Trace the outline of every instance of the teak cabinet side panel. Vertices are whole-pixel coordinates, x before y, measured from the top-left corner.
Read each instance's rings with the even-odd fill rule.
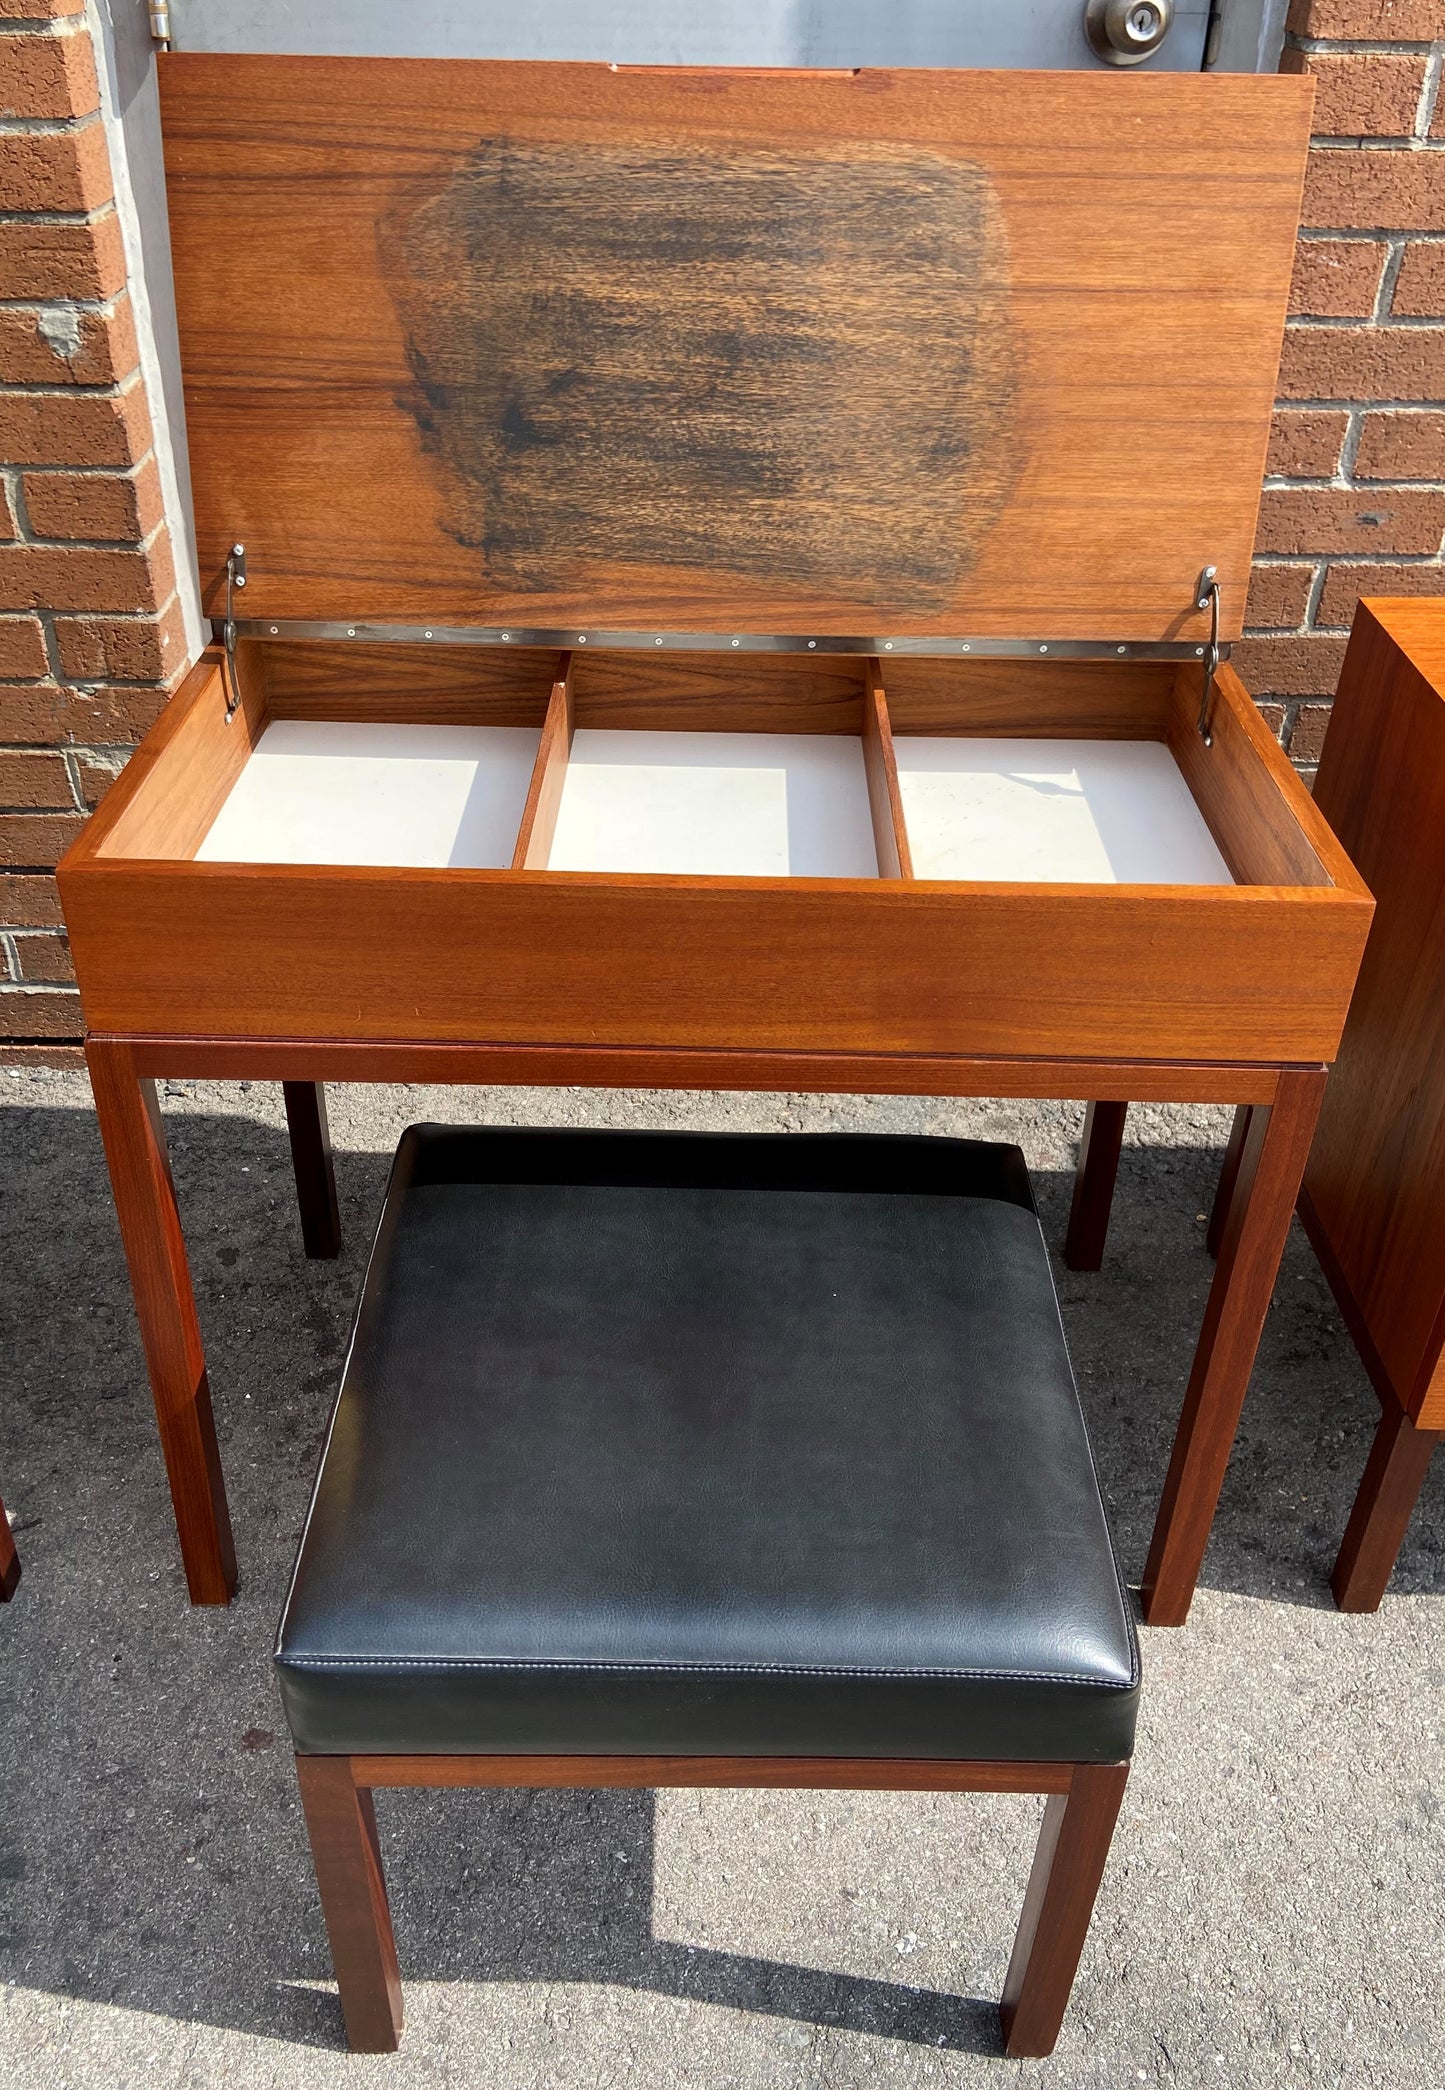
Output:
[[[1432,625],[1437,657],[1445,668],[1445,607],[1360,603],[1321,759],[1315,799],[1377,898],[1377,912],[1305,1180],[1313,1212],[1401,1406],[1425,1428],[1445,1427],[1445,1397],[1432,1386],[1438,1369],[1445,1290],[1445,676],[1435,685],[1408,656],[1398,636]]]
[[[332,870],[111,862],[77,870],[65,898],[88,1024],[116,1032],[911,1052],[1304,1061],[1332,1058],[1364,936],[1362,910],[1344,895],[1232,889],[908,885],[902,882],[635,879],[543,873]]]

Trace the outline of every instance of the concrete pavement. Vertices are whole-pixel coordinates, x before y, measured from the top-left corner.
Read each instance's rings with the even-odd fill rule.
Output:
[[[1051,1247],[1061,1241],[1082,1107],[842,1099],[356,1088],[329,1094],[346,1241],[338,1264],[307,1264],[301,1252],[278,1088],[181,1083],[165,1095],[244,1578],[228,1613],[188,1610],[119,1243],[84,1075],[28,1069],[0,1073],[0,1473],[26,1569],[16,1602],[0,1613],[0,2083],[35,2090],[173,2086],[485,2085],[491,2090],[648,2084],[849,2090],[866,2085],[1439,2085],[1445,2076],[1445,1460],[1437,1461],[1390,1597],[1376,1618],[1338,1617],[1324,1584],[1375,1423],[1374,1402],[1305,1243],[1293,1236],[1195,1609],[1186,1630],[1145,1633],[1146,1689],[1135,1770],[1070,2017],[1051,2062],[999,2060],[994,2013],[1040,1803],[1020,1799],[792,1794],[389,1795],[379,1805],[405,1988],[408,2026],[396,2060],[346,2056],[268,1652],[392,1147],[411,1120],[912,1129],[1019,1137],[1035,1171]],[[1125,1571],[1138,1579],[1210,1271],[1202,1226],[1228,1121],[1222,1110],[1134,1109],[1108,1252],[1099,1276],[1058,1273],[1067,1327]]]

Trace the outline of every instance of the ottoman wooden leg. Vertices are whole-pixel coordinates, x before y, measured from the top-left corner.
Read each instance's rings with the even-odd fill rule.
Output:
[[[1127,1102],[1093,1101],[1088,1104],[1077,1169],[1072,1203],[1064,1249],[1064,1263],[1074,1271],[1095,1271],[1101,1267],[1128,1108]]]
[[[1127,1780],[1128,1763],[1074,1766],[1069,1793],[1049,1796],[1001,2004],[1001,2017],[1008,2055],[1015,2057],[1044,2057],[1053,2051],[1068,2003]]]
[[[1387,1399],[1332,1575],[1331,1586],[1338,1608],[1344,1612],[1374,1612],[1381,1603],[1432,1455],[1445,1433],[1419,1429],[1391,1399]]]
[[[356,1787],[350,1757],[297,1755],[297,1773],[349,2045],[354,2051],[387,2052],[397,2048],[402,2021],[401,1987],[370,1791]]]
[[[10,1601],[20,1580],[21,1567],[2,1499],[0,1501],[0,1602]]]
[[[340,1253],[341,1235],[339,1211],[323,1084],[307,1082],[283,1082],[283,1091],[300,1212],[304,1250],[309,1259],[334,1259]]]

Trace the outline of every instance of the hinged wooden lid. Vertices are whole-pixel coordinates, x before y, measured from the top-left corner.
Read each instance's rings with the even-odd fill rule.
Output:
[[[1205,634],[1194,591],[1202,566],[1218,566],[1226,638],[1241,621],[1295,236],[1310,107],[1309,83],[1292,77],[990,73],[727,74],[567,65],[170,54],[159,65],[199,560],[211,608],[230,543],[248,547],[248,618],[754,633],[1177,642]]]

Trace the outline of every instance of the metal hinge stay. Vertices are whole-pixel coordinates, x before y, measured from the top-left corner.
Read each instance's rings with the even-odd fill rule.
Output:
[[[246,555],[244,543],[234,543],[227,555],[225,615],[222,634],[226,665],[226,708],[228,718],[234,715],[240,704],[240,692],[236,664],[237,629],[234,614],[234,591],[246,587]]]
[[[1198,730],[1206,747],[1212,746],[1211,713],[1215,679],[1221,656],[1219,637],[1221,591],[1217,576],[1217,567],[1211,564],[1202,568],[1196,588],[1195,608],[1210,611],[1211,621],[1210,636],[1203,653],[1203,674],[1201,700],[1198,718]]]

